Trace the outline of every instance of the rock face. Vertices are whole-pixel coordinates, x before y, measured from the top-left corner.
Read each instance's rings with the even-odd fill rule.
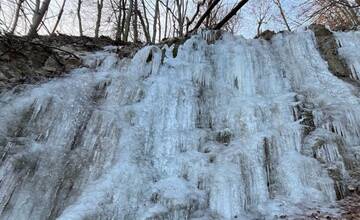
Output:
[[[328,62],[329,70],[337,76],[342,77],[349,77],[351,74],[351,72],[344,60],[338,53],[338,45],[336,39],[331,31],[330,31],[323,26],[321,25],[314,25],[310,28],[313,30],[316,37],[319,50],[324,59]]]
[[[303,215],[311,207],[328,207],[339,199],[355,193],[359,186],[360,130],[360,94],[354,77],[351,83],[334,73],[319,51],[315,35],[311,30],[299,33],[282,33],[265,40],[260,39],[248,40],[223,33],[221,39],[208,33],[193,36],[181,46],[146,47],[137,52],[133,59],[119,59],[113,48],[87,54],[83,59],[83,67],[72,71],[66,78],[59,78],[37,85],[29,85],[18,91],[4,91],[0,97],[0,219],[147,219],[192,220],[253,219],[292,219]],[[359,73],[360,37],[358,32],[334,33],[338,59],[342,59],[352,75]],[[341,209],[334,206],[335,214],[341,215]]]
[[[103,37],[97,39],[85,37],[79,37],[62,35],[50,36],[39,36],[35,39],[29,40],[25,37],[11,36],[0,36],[0,91],[8,89],[23,84],[33,84],[56,77],[63,76],[72,70],[82,66],[82,61],[81,56],[85,53],[100,50],[105,46],[114,45],[124,45],[123,52],[119,54],[119,57],[127,57],[131,56],[129,48],[134,48],[134,45],[127,45],[121,42],[115,42],[109,38]]]

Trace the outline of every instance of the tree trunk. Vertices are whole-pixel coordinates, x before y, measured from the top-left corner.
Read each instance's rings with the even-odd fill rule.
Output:
[[[289,30],[287,31],[291,31],[291,29],[289,25],[284,11],[281,4],[281,0],[274,0],[274,2],[277,6],[279,10],[281,16],[285,24],[287,29]]]
[[[154,19],[152,20],[154,20],[153,25],[153,32],[152,41],[154,44],[156,40],[157,26],[157,22],[159,14],[159,0],[156,0],[155,9]]]
[[[128,40],[129,33],[131,20],[133,9],[133,0],[130,0],[130,3],[127,16],[126,18],[125,25],[124,36],[123,38],[126,43]]]
[[[40,2],[41,4],[40,0],[36,0],[35,7],[33,12],[34,14],[32,19],[32,23],[34,23],[36,16],[37,15],[39,14],[40,6]]]
[[[138,13],[133,13],[134,18],[133,19],[133,32],[134,42],[138,42],[138,23],[137,19],[138,17]],[[138,7],[137,0],[134,0],[134,10],[132,11],[136,11],[134,12],[138,11]]]
[[[81,10],[82,0],[78,0],[77,10],[77,14],[79,27],[79,33],[82,38],[83,35],[82,21],[81,18]]]
[[[226,15],[215,27],[216,30],[221,29],[231,18],[237,14],[237,12],[250,0],[243,0],[241,1]]]
[[[203,2],[198,2],[196,10],[194,14],[191,19],[191,20],[188,21],[186,25],[186,34],[188,34],[190,26],[195,20],[197,16],[200,11],[200,7],[205,4],[205,0],[201,1]]]
[[[61,7],[60,11],[58,15],[57,20],[54,27],[52,31],[52,34],[54,34],[58,26],[64,11],[65,3],[66,5],[66,0],[63,0],[63,3]]]
[[[193,29],[189,32],[193,32],[197,30],[201,25],[205,19],[209,16],[211,12],[220,1],[221,0],[216,0],[212,1],[212,2],[204,13],[200,18]]]
[[[19,0],[19,2],[18,2],[15,14],[14,22],[11,28],[10,33],[13,34],[17,26],[18,20],[20,15],[20,11],[23,3],[25,1],[23,0]]]
[[[149,23],[146,11],[147,10],[146,7],[144,0],[142,0],[143,11],[144,15],[144,19],[146,26],[146,27],[148,31],[148,33],[150,33],[149,30]]]
[[[121,41],[122,27],[123,27],[122,24],[122,2],[123,1],[119,0],[117,7],[118,5],[118,12],[119,10],[118,14],[116,26],[116,41]]]
[[[261,32],[262,32],[261,29],[262,24],[261,19],[259,22],[258,20],[257,31],[257,36],[260,36]]]
[[[166,5],[165,20],[165,27],[164,34],[164,38],[167,38],[168,26],[168,12],[169,12],[168,10],[169,0],[166,0]]]
[[[178,28],[178,35],[181,36],[183,35],[183,29],[182,14],[182,8],[183,6],[181,2],[180,4],[180,0],[176,0],[177,12],[178,16],[177,14]]]
[[[204,24],[205,28],[208,28],[209,26],[211,14],[210,12],[208,17],[207,15],[207,19],[206,17]],[[211,4],[213,0],[208,0],[208,5],[212,5]]]
[[[122,38],[124,41],[124,37],[125,33],[124,34],[125,29],[126,15],[127,15],[126,12],[126,7],[125,9],[127,2],[126,0],[122,0],[122,11],[123,9],[122,15],[121,30]]]
[[[40,24],[41,23],[44,16],[49,7],[51,0],[45,0],[42,4],[40,10],[34,15],[33,22],[30,27],[28,34],[29,37],[32,37],[37,34],[37,30]]]
[[[359,15],[358,17],[357,13],[354,8],[348,7],[344,7],[344,9],[349,16],[352,21],[353,24],[356,25],[360,25]]]
[[[160,43],[161,39],[161,29],[162,31],[161,26],[161,18],[160,17],[162,16],[158,15],[158,40]]]
[[[151,42],[151,38],[149,32],[149,31],[141,14],[139,10],[137,10],[138,16],[140,20],[144,33],[146,40],[147,43]]]
[[[101,22],[102,13],[103,3],[104,0],[97,0],[97,18],[95,30],[95,38],[98,38],[99,37],[99,33]]]

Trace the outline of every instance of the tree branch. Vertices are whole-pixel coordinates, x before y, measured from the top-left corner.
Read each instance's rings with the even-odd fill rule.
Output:
[[[242,0],[222,19],[224,20],[222,20],[216,25],[214,29],[217,30],[222,28],[231,18],[237,14],[237,12],[250,0]]]

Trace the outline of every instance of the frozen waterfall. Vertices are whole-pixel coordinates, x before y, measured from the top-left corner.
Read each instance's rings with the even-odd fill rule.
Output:
[[[206,32],[193,36],[178,48],[150,46],[141,49],[133,59],[118,59],[112,47],[84,56],[86,67],[75,70],[68,76],[37,85],[28,85],[24,88],[11,90],[0,95],[0,219],[19,220],[32,219],[36,220],[49,219],[74,220],[82,219],[173,220],[272,219],[283,214],[290,215],[300,212],[302,208],[335,201],[345,195],[347,185],[352,183],[359,168],[360,156],[360,93],[358,81],[360,77],[360,32],[335,33],[340,53],[352,71],[352,83],[337,77],[328,70],[328,66],[318,50],[314,33],[310,30],[297,33],[278,34],[270,41],[258,39],[250,40],[225,34],[217,41],[208,44],[211,34]]]

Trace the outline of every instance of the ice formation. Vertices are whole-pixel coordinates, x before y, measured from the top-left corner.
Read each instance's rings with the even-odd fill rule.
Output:
[[[358,51],[360,50],[359,40],[358,40],[360,37],[360,33],[358,32],[343,33],[343,32],[336,32],[334,33],[338,40],[340,48],[339,51],[341,55],[346,61],[352,72],[352,78],[358,80],[360,80],[360,55]]]
[[[178,48],[149,46],[140,50],[133,59],[119,60],[110,48],[85,56],[86,67],[75,70],[67,77],[7,92],[0,95],[0,144],[1,148],[0,185],[0,219],[59,219],[63,220],[100,219],[154,220],[159,219],[177,220],[257,219],[271,219],[283,214],[290,215],[301,211],[301,207],[334,201],[346,192],[346,184],[351,183],[359,162],[360,152],[360,95],[357,86],[333,75],[318,51],[314,34],[310,31],[277,34],[271,41],[246,39],[225,34],[217,41],[209,43],[208,34],[195,35]],[[354,79],[359,79],[360,36],[358,32],[335,34],[340,46],[339,51],[352,70]]]

